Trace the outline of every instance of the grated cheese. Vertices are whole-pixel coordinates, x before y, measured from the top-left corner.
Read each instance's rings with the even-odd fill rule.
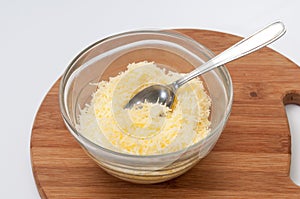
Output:
[[[133,95],[142,89],[152,84],[168,84],[180,78],[183,74],[172,72],[167,72],[163,69],[157,67],[155,63],[146,61],[127,65],[127,70],[114,77],[112,77],[107,81],[102,81],[98,83],[98,89],[93,93],[91,103],[82,110],[79,117],[79,124],[77,128],[81,133],[93,142],[103,147],[119,152],[138,155],[150,155],[168,153],[183,149],[199,141],[205,137],[210,133],[210,123],[209,119],[211,101],[205,90],[201,81],[197,78],[182,86],[176,93],[176,101],[172,110],[165,106],[157,103],[153,104],[145,102],[141,107],[135,107],[129,110],[123,108]]]

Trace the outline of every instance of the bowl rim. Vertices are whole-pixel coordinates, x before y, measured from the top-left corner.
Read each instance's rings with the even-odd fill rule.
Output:
[[[87,148],[78,137],[79,137],[88,143],[92,146],[102,151],[119,157],[136,158],[140,159],[151,158],[159,158],[182,154],[188,151],[192,150],[211,138],[212,136],[216,134],[218,129],[220,129],[221,125],[225,124],[228,119],[230,115],[233,101],[233,86],[231,76],[228,70],[224,64],[213,70],[218,70],[223,77],[227,80],[229,90],[228,91],[228,102],[225,111],[225,116],[209,134],[198,142],[193,144],[186,148],[176,151],[167,153],[150,155],[139,155],[124,153],[116,151],[111,150],[107,148],[101,146],[93,142],[87,138],[74,127],[68,116],[64,102],[65,86],[67,82],[67,76],[74,65],[80,58],[84,54],[97,45],[112,39],[129,35],[138,34],[157,34],[166,36],[170,36],[186,40],[192,43],[205,51],[204,55],[210,58],[216,55],[208,48],[192,38],[185,34],[180,32],[175,29],[162,29],[158,30],[143,30],[129,31],[112,35],[99,40],[93,43],[85,48],[76,55],[68,65],[63,74],[60,81],[59,90],[59,96],[58,96],[60,111],[62,118],[69,129],[68,130],[84,148]],[[70,128],[72,131],[74,132],[70,132]]]

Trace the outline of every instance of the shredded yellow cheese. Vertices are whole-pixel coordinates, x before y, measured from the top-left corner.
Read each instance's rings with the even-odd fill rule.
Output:
[[[107,81],[103,81],[99,82],[97,91],[93,94],[91,103],[82,110],[79,117],[80,124],[77,128],[82,134],[93,142],[103,147],[119,152],[138,155],[147,155],[162,154],[177,151],[185,148],[199,141],[205,137],[210,133],[210,123],[209,119],[211,101],[205,90],[201,81],[197,78],[192,80],[180,88],[176,94],[176,101],[172,108],[172,110],[165,106],[157,103],[153,104],[146,102],[141,106],[128,109],[123,108],[135,93],[152,84],[168,84],[180,78],[183,74],[172,72],[168,72],[158,67],[152,62],[140,62],[127,65],[127,70],[114,77],[112,77]]]

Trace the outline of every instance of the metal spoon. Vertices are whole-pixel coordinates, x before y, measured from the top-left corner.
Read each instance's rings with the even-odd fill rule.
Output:
[[[208,61],[188,74],[174,82],[168,85],[158,85],[160,84],[150,86],[144,89],[135,95],[128,103],[124,108],[131,108],[135,105],[140,104],[146,101],[152,103],[157,103],[164,104],[171,108],[174,101],[176,90],[189,81],[194,78],[200,75],[216,68],[222,65],[244,56],[257,50],[273,42],[282,36],[286,31],[284,24],[279,21],[269,25],[251,36],[242,40],[213,58]]]

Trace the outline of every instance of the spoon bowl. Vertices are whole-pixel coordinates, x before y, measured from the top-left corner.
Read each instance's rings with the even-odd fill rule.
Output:
[[[140,92],[135,95],[126,105],[125,108],[132,108],[133,105],[139,106],[146,101],[148,102],[155,103],[163,104],[169,107],[171,107],[174,101],[175,97],[175,91],[173,87],[172,89],[172,85],[168,85],[156,84],[157,85],[152,85],[148,87],[147,87]]]

